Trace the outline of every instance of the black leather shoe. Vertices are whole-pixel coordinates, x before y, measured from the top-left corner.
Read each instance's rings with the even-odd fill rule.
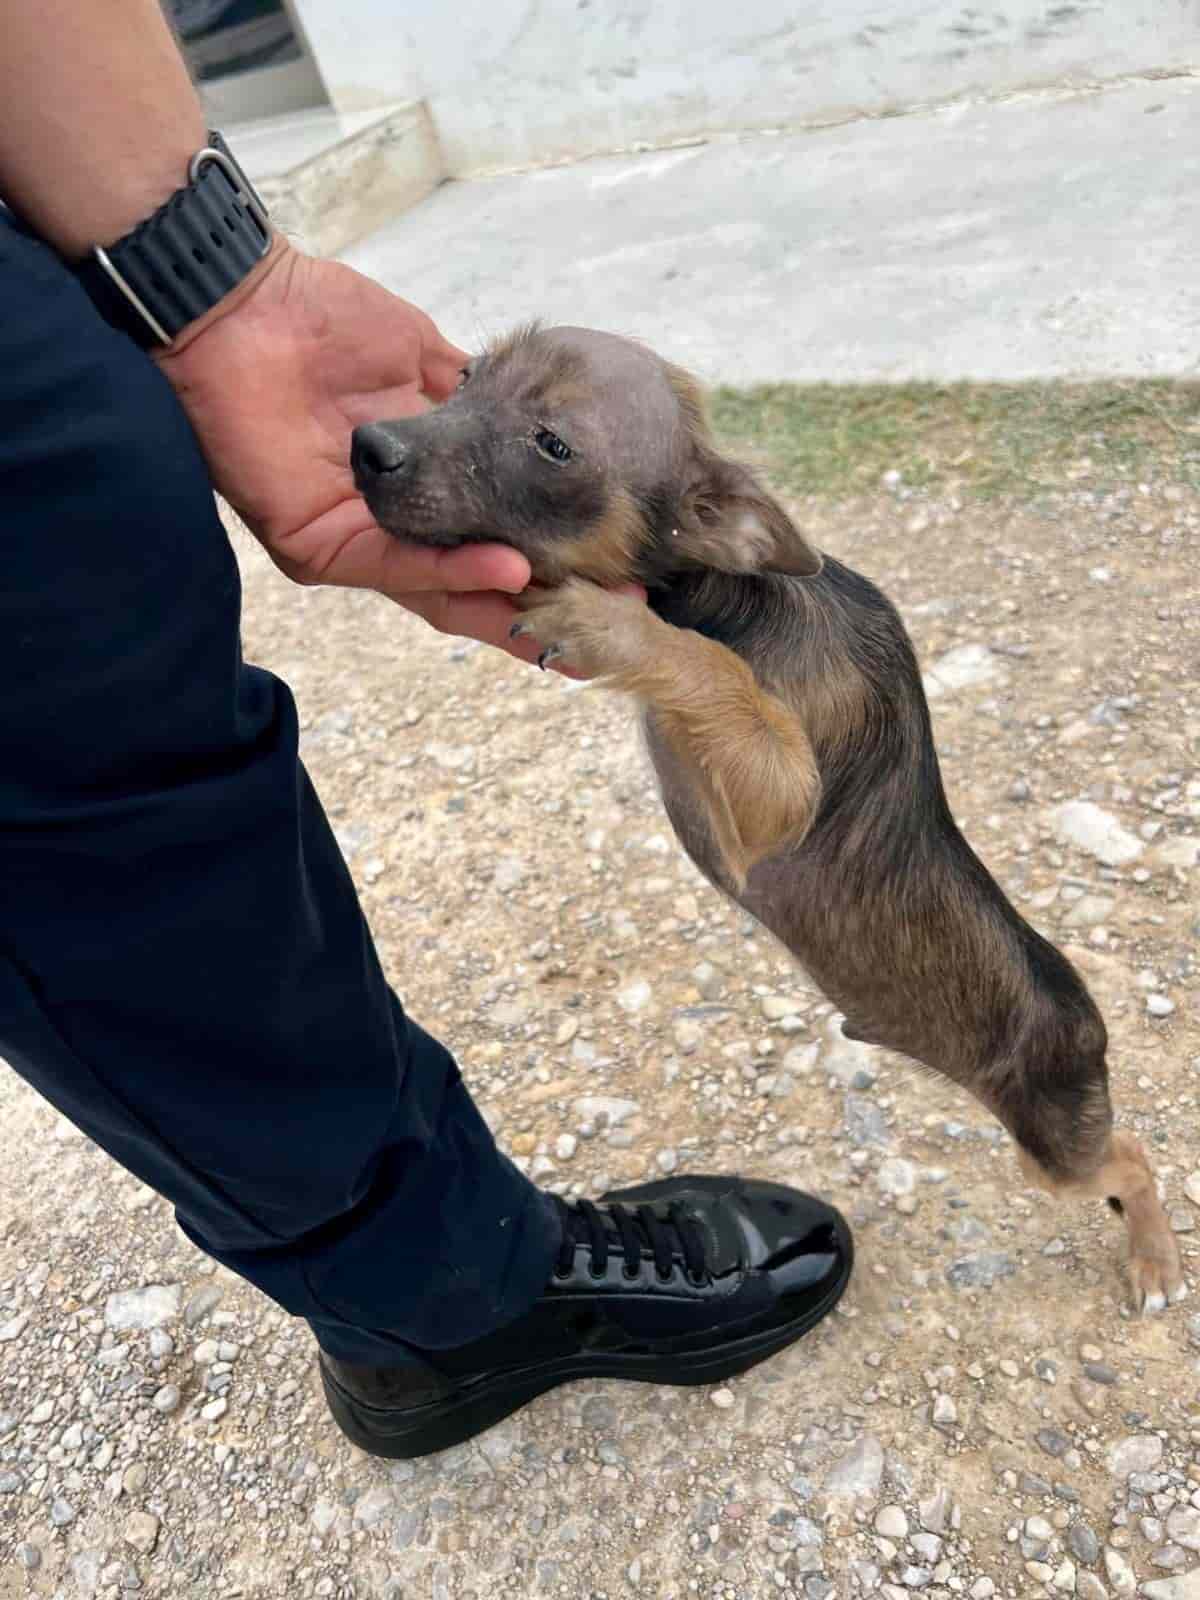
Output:
[[[504,1328],[468,1345],[423,1354],[420,1360],[400,1367],[353,1366],[321,1353],[321,1374],[329,1407],[343,1432],[364,1450],[385,1457],[413,1457],[450,1447],[491,1426],[536,1396],[568,1380],[605,1377],[678,1385],[707,1384],[727,1379],[795,1341],[833,1310],[851,1277],[853,1254],[850,1230],[836,1209],[798,1191],[766,1181],[708,1176],[671,1178],[609,1193],[597,1204],[559,1202],[564,1235],[551,1281],[530,1310]]]

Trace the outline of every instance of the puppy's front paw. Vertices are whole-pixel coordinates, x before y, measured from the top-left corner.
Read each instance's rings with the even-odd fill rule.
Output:
[[[600,677],[634,669],[652,647],[650,632],[654,620],[641,599],[631,595],[608,590],[582,579],[569,579],[555,588],[530,587],[514,601],[524,615],[511,627],[510,636],[534,638],[542,648],[537,661],[541,667],[556,661],[588,677]]]

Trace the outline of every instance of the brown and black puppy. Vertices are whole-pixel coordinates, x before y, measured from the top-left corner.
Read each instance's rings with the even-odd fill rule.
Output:
[[[1179,1254],[1139,1141],[1112,1128],[1104,1023],[1077,972],[1011,906],[956,827],[944,793],[917,661],[897,612],[873,584],[812,548],[750,472],[716,453],[695,382],[636,343],[584,329],[528,329],[501,343],[466,369],[462,390],[437,412],[358,429],[353,452],[356,478],[380,524],[402,536],[441,546],[482,539],[510,543],[528,556],[535,576],[520,625],[554,656],[638,698],[665,806],[684,848],[708,877],[785,943],[846,1018],[845,1033],[902,1052],[971,1090],[1013,1134],[1027,1175],[1056,1194],[1104,1197],[1127,1218],[1132,1292],[1139,1307],[1155,1311],[1185,1293]],[[633,579],[648,587],[650,606],[602,587]]]

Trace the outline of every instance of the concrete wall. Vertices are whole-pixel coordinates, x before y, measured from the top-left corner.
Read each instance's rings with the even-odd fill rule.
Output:
[[[1200,66],[1200,0],[979,0],[974,6],[923,0],[639,0],[330,0],[294,0],[334,106],[348,111],[413,97],[427,100],[452,176],[712,133],[835,118],[863,111],[879,112],[930,100],[1047,84],[1066,77],[1107,77],[1150,69]]]

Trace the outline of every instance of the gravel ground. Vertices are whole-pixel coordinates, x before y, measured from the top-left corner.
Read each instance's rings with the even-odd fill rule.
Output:
[[[175,1600],[541,1596],[584,1600],[947,1595],[1200,1598],[1200,1318],[1189,1304],[1142,1322],[1126,1309],[1119,1226],[1099,1204],[1064,1209],[1022,1186],[1008,1142],[972,1102],[894,1057],[841,1041],[824,1004],[776,947],[702,882],[673,844],[623,703],[436,635],[372,596],[294,590],[246,545],[247,652],[293,682],[303,714],[305,753],[353,868],[387,966],[416,1016],[452,1042],[501,1140],[539,1181],[577,1194],[667,1171],[738,1169],[818,1189],[842,1205],[857,1231],[860,1267],[840,1311],[799,1346],[715,1392],[580,1383],[546,1397],[472,1444],[415,1464],[378,1464],[343,1442],[322,1409],[306,1332],[190,1248],[166,1209],[7,1073],[0,1080],[0,1597],[138,1594]],[[797,506],[819,543],[881,580],[903,609],[934,684],[934,713],[951,799],[967,833],[1025,913],[1086,970],[1109,1021],[1118,1112],[1149,1143],[1191,1268],[1200,1206],[1200,499],[1179,485],[1133,485],[1113,497],[1070,486],[1030,507],[922,498],[894,481],[855,503]]]

